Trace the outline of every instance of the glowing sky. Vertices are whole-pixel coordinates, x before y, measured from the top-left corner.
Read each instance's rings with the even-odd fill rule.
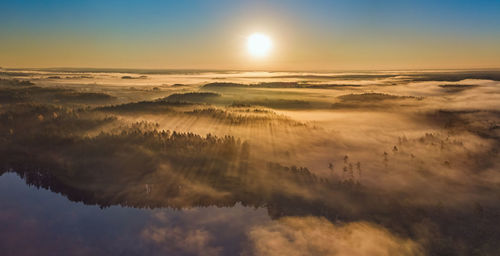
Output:
[[[72,1],[50,0],[19,0],[0,2],[0,67],[116,67],[139,68],[179,68],[305,70],[427,68],[500,68],[500,1],[465,1],[459,0],[429,1],[390,1],[354,0],[336,1],[332,0],[316,1],[244,1],[240,0],[222,1],[201,0],[195,1],[108,1],[87,0]],[[246,46],[247,37],[254,33],[262,33],[272,38],[273,46],[272,52],[265,58],[249,58]]]

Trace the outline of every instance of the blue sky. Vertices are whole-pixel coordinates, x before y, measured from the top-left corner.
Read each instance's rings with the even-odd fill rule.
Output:
[[[307,68],[342,68],[343,64],[349,67],[374,67],[377,59],[382,67],[424,67],[426,60],[430,67],[436,65],[449,66],[444,62],[438,62],[439,58],[463,56],[452,61],[469,61],[475,66],[493,66],[500,64],[493,59],[500,56],[500,49],[497,45],[500,41],[500,1],[360,1],[157,1],[68,1],[52,0],[46,1],[1,1],[0,32],[0,66],[104,66],[170,68],[174,67],[197,68],[298,68],[302,65]],[[277,43],[276,54],[261,63],[245,61],[240,39],[255,30],[269,33]],[[426,56],[429,58],[411,62],[413,56]],[[376,52],[391,50],[395,50],[382,56]],[[443,50],[447,54],[439,55]]]

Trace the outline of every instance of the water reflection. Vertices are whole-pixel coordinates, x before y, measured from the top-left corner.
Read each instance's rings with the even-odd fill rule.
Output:
[[[225,83],[196,84],[137,88],[129,79],[116,78],[131,85],[53,86],[43,83],[0,78],[0,174],[4,173],[1,194],[2,254],[143,254],[242,255],[333,255],[372,255],[378,251],[396,255],[418,255],[421,247],[427,255],[500,255],[500,230],[496,227],[500,217],[498,179],[500,143],[497,81],[469,81],[485,76],[478,74],[420,74],[413,76],[401,75],[375,78],[367,84],[366,76],[341,77],[352,81],[344,84],[336,78],[321,76],[322,83],[259,80],[251,84],[225,79]],[[467,83],[444,83],[440,81],[458,81],[469,77]]]
[[[244,246],[247,232],[251,226],[268,222],[267,212],[263,209],[246,208],[240,205],[230,208],[207,207],[188,210],[159,209],[151,210],[114,206],[102,208],[69,201],[63,196],[44,189],[39,189],[34,186],[29,186],[15,173],[5,173],[0,178],[0,250],[3,255],[167,255],[238,255]]]

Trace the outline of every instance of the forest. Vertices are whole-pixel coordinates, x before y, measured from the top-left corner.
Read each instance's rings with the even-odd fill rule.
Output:
[[[189,82],[185,80],[166,85],[156,74],[108,74],[113,80],[98,73],[70,72],[66,71],[48,73],[2,71],[0,82],[0,173],[16,173],[29,185],[59,193],[71,201],[107,208],[117,206],[145,209],[168,208],[182,210],[203,207],[233,207],[237,205],[265,209],[277,229],[290,231],[296,225],[337,225],[345,229],[362,228],[386,230],[407,248],[397,247],[401,255],[495,255],[499,253],[500,230],[496,226],[500,218],[499,198],[500,96],[498,72],[382,74],[272,74],[267,77],[240,77],[234,80]],[[257,229],[250,236],[265,234],[266,230]],[[84,82],[90,79],[99,81],[95,84]],[[215,74],[214,80],[225,74]]]

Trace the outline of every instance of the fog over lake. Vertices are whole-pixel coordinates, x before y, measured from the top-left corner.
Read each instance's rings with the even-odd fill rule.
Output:
[[[8,255],[496,255],[500,253],[498,224],[500,220],[500,70],[462,70],[315,72],[265,72],[194,70],[72,69],[63,69],[0,69],[0,251]]]

